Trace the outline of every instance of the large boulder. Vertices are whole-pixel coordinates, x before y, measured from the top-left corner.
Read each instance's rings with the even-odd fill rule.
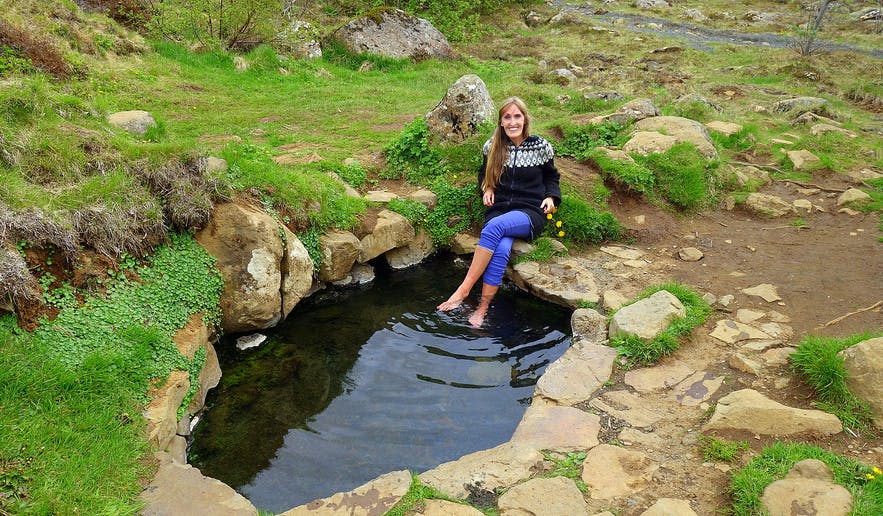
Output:
[[[487,122],[495,122],[496,109],[485,84],[477,75],[467,74],[458,79],[448,90],[439,104],[425,116],[428,130],[432,136],[442,142],[446,141],[461,143],[477,132],[479,126]]]
[[[284,246],[281,269],[282,275],[281,293],[282,297],[282,319],[286,318],[295,306],[310,293],[312,287],[314,274],[314,265],[305,246],[287,227],[281,226],[285,237],[283,242]]]
[[[322,259],[319,271],[319,279],[324,282],[333,282],[338,281],[346,277],[358,257],[361,250],[360,240],[352,232],[337,230],[333,230],[318,237]]]
[[[300,20],[293,20],[281,30],[277,34],[274,46],[282,52],[299,59],[317,59],[322,57],[322,50],[319,41],[319,33],[318,29],[308,22]]]
[[[443,34],[434,27],[427,20],[415,17],[397,9],[375,11],[370,15],[354,19],[334,32],[331,37],[346,47],[352,53],[369,53],[396,58],[455,58],[455,52]]]
[[[216,258],[216,266],[224,279],[224,288],[220,301],[222,312],[221,326],[226,333],[236,333],[271,327],[282,319],[282,266],[284,251],[278,223],[266,213],[254,207],[232,203],[223,203],[215,206],[210,224],[196,235],[197,242],[210,254]]]
[[[880,380],[883,376],[883,337],[878,337],[860,342],[840,352],[840,355],[844,361],[847,388],[855,395],[869,404],[874,418],[874,423],[876,427],[883,429],[883,384]]]
[[[144,136],[149,128],[158,126],[152,116],[149,112],[141,110],[131,110],[112,113],[107,118],[108,123],[113,126],[120,128],[136,136]]]
[[[357,261],[363,264],[393,249],[408,245],[412,242],[416,234],[415,230],[403,216],[390,210],[382,210],[376,216],[368,215],[362,219],[359,231],[361,249]]]
[[[675,138],[680,143],[686,142],[693,144],[702,155],[709,159],[717,156],[717,152],[706,128],[701,123],[684,117],[668,116],[654,116],[635,122],[635,130],[640,131],[656,131]]]
[[[507,270],[507,275],[519,287],[545,300],[561,305],[575,308],[583,301],[597,303],[600,299],[598,288],[591,270],[591,263],[583,259],[566,256],[554,258],[548,262],[543,263],[531,261],[520,262]]]

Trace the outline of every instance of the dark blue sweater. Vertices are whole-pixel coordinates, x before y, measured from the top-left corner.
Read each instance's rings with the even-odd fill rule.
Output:
[[[492,206],[486,207],[485,222],[497,216],[512,210],[518,210],[527,214],[531,221],[531,240],[541,234],[545,225],[546,217],[541,207],[542,200],[548,197],[553,197],[556,206],[560,205],[561,199],[559,183],[560,175],[553,162],[554,152],[551,144],[539,136],[531,135],[517,147],[510,141],[508,145],[508,161],[504,168],[499,183],[494,191],[495,202]],[[487,157],[491,143],[488,139],[483,148],[484,160],[478,175],[479,190],[484,177],[487,164]]]

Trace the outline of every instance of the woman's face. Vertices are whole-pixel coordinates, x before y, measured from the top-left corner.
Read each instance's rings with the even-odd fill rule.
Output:
[[[512,104],[503,111],[501,118],[501,125],[507,136],[517,145],[521,143],[525,138],[523,134],[525,119],[524,115],[517,105]]]

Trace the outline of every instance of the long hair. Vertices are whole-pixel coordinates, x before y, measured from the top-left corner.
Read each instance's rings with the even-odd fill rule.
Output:
[[[498,117],[496,127],[493,134],[487,160],[487,165],[485,171],[484,179],[481,186],[482,190],[493,189],[499,184],[503,169],[508,160],[508,145],[511,141],[501,126],[503,113],[511,106],[514,105],[520,110],[524,117],[523,131],[523,135],[525,139],[530,136],[530,118],[524,101],[517,97],[511,97],[504,100],[498,112]]]

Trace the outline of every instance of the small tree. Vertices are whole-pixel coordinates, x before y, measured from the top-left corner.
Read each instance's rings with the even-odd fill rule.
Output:
[[[172,39],[194,39],[208,46],[220,46],[226,49],[248,49],[270,40],[274,34],[277,20],[281,15],[282,2],[276,0],[148,0],[153,14],[153,28],[163,36]]]
[[[834,0],[822,0],[819,5],[812,20],[808,22],[806,27],[798,30],[798,35],[795,42],[797,52],[802,56],[809,56],[817,53],[821,51],[821,46],[817,40],[818,33],[821,29],[824,18]]]

